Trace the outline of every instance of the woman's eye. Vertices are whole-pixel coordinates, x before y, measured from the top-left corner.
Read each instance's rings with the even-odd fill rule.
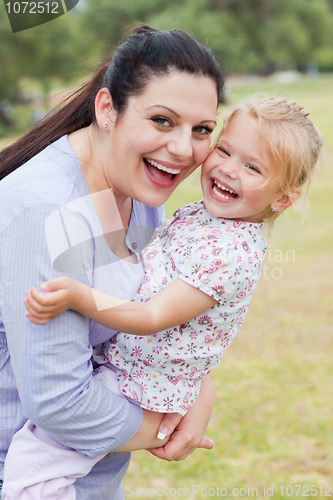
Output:
[[[163,116],[155,116],[157,117],[153,117],[152,120],[153,121],[159,125],[163,126],[161,127],[166,127],[170,125],[171,125],[171,123],[169,119]]]
[[[211,135],[213,131],[210,127],[204,126],[198,126],[193,129],[193,130],[195,133],[199,133],[201,135]]]

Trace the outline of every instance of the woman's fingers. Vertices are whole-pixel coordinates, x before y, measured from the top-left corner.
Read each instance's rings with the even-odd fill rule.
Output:
[[[162,440],[166,437],[172,434],[172,433],[179,423],[183,416],[178,413],[167,413],[164,417],[159,428],[158,434],[157,437]]]
[[[205,436],[199,443],[194,439],[187,438],[180,432],[176,430],[171,436],[170,440],[165,446],[158,448],[148,449],[152,454],[157,457],[169,461],[178,461],[182,460],[186,458],[198,448],[211,449],[215,446],[214,442],[209,438]]]

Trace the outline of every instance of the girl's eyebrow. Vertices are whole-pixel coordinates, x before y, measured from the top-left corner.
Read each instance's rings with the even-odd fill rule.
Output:
[[[216,127],[217,123],[215,120],[204,120],[201,122],[199,122],[203,124],[204,123],[213,123]]]
[[[149,106],[147,109],[149,110],[153,108],[160,108],[164,109],[168,111],[172,114],[178,118],[182,117],[176,112],[172,109],[166,106],[157,104],[155,105]],[[199,123],[213,123],[216,127],[217,122],[214,120],[209,119],[207,120],[203,120]]]

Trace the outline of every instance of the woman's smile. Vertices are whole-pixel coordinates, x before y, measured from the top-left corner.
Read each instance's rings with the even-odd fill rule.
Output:
[[[180,173],[182,169],[175,166],[168,166],[157,161],[151,159],[145,158],[144,162],[147,169],[147,176],[150,177],[152,183],[158,186],[165,187],[171,187],[176,181],[177,177]]]
[[[215,84],[208,77],[194,76],[176,71],[163,78],[153,77],[142,94],[130,98],[126,109],[112,126],[108,137],[109,145],[109,153],[103,162],[105,177],[110,179],[110,185],[115,191],[152,206],[160,206],[167,200],[178,184],[194,171],[206,158],[209,152],[211,143],[211,133],[216,125],[217,95]],[[109,160],[110,156],[112,160],[111,168]]]

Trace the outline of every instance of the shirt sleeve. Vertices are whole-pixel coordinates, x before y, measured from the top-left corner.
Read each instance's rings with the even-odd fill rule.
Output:
[[[0,266],[0,306],[5,327],[11,363],[24,413],[26,417],[62,443],[92,458],[105,452],[117,449],[127,442],[137,431],[142,422],[142,410],[122,397],[116,396],[92,376],[91,354],[92,350],[89,339],[89,320],[73,311],[67,311],[46,325],[35,325],[26,318],[23,300],[26,290],[46,280],[65,274],[62,264],[58,262],[61,272],[54,269],[47,244],[45,230],[45,220],[55,208],[45,203],[27,209],[11,221],[1,233]],[[79,243],[73,250],[73,258],[76,263],[75,273],[70,276],[88,284],[89,280],[84,270],[89,266],[87,259],[93,259],[93,250],[82,253],[82,247]],[[58,241],[58,245],[66,245],[64,241]],[[52,236],[57,242],[57,233]]]
[[[244,241],[236,238],[225,240],[221,246],[207,244],[206,242],[200,246],[187,257],[184,260],[179,267],[179,277],[188,283],[204,292],[222,304],[232,301],[237,302],[254,289],[258,280],[261,264],[261,256]]]

